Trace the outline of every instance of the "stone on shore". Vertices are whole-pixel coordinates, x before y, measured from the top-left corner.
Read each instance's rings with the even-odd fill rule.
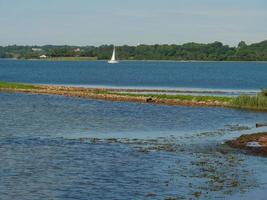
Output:
[[[257,133],[255,134],[243,135],[238,138],[227,142],[227,144],[234,148],[245,150],[247,153],[255,155],[267,156],[267,133]]]

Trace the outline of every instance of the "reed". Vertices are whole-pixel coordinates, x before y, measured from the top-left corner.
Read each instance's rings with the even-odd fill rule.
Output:
[[[251,96],[243,95],[233,99],[232,103],[234,107],[243,108],[252,109],[263,110],[267,110],[267,90],[265,89],[266,90],[262,90],[259,94],[255,96]]]

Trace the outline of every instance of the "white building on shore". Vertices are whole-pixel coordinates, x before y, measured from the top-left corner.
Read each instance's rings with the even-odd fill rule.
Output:
[[[46,59],[48,57],[46,55],[42,55],[41,54],[40,59]]]

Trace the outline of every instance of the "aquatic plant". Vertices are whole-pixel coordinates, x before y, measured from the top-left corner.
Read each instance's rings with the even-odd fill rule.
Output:
[[[267,90],[265,89],[266,90],[262,90],[259,94],[255,96],[251,96],[243,95],[233,99],[232,104],[234,107],[243,108],[254,109],[263,110],[267,110]]]

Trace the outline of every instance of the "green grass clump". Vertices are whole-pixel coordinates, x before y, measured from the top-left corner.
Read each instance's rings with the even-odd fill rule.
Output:
[[[27,84],[13,83],[5,82],[0,82],[0,89],[35,89],[38,87],[33,85]]]
[[[240,108],[256,109],[261,110],[267,110],[267,90],[262,90],[258,95],[254,96],[245,96],[247,95],[240,96],[234,99],[232,103],[233,105],[234,106]]]

